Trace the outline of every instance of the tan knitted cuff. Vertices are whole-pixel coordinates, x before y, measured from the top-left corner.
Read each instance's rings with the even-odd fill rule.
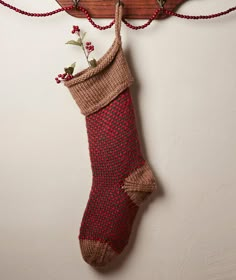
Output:
[[[123,91],[131,85],[133,81],[133,77],[132,76],[121,46],[120,42],[115,41],[110,49],[98,62],[97,66],[93,68],[90,67],[79,73],[75,77],[69,81],[65,82],[65,84],[69,89],[73,97],[78,105],[80,109],[82,114],[89,115],[97,111],[109,103]]]

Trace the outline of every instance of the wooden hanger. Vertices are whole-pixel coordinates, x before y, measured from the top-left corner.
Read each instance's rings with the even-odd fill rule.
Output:
[[[135,1],[127,0],[121,0],[124,4],[124,18],[141,19],[145,19],[150,18],[155,10],[159,7],[162,2],[166,2],[164,7],[169,10],[175,10],[182,4],[188,0],[133,0]],[[116,0],[80,0],[78,4],[88,10],[89,14],[92,18],[114,18],[114,7]],[[66,11],[71,15],[80,18],[86,17],[83,13],[77,10]],[[73,0],[56,0],[60,6],[64,7],[73,4]]]

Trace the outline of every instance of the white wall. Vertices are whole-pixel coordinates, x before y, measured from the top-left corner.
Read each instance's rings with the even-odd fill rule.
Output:
[[[136,80],[132,90],[136,105],[146,155],[162,186],[162,195],[155,196],[136,223],[137,231],[124,255],[124,261],[120,261],[110,269],[103,272],[96,272],[82,261],[77,236],[80,223],[91,185],[91,175],[85,121],[66,88],[55,83],[54,78],[65,66],[82,57],[74,48],[63,43],[72,37],[70,33],[72,24],[79,24],[96,46],[96,58],[100,57],[112,43],[114,30],[97,31],[85,20],[76,19],[64,14],[42,19],[33,19],[19,15],[1,6],[0,11],[1,62],[0,119],[1,124],[0,139],[0,275],[3,280],[25,280],[104,279],[215,280],[236,280],[236,234],[235,207],[236,187],[236,93],[235,64],[236,37],[235,33],[236,13],[211,21],[186,21],[174,18],[154,23],[144,31],[132,31],[123,25],[122,30],[124,49]],[[222,10],[235,5],[235,1],[208,0],[202,1],[192,0],[182,6],[179,12],[194,14],[205,14]],[[12,1],[10,3],[30,11],[48,11],[58,7],[56,1]],[[97,20],[102,24],[107,24],[111,20]],[[86,64],[81,62],[81,70]],[[139,24],[145,21],[132,21]]]

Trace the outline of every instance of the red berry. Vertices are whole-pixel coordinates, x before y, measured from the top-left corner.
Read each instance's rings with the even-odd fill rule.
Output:
[[[76,32],[80,32],[80,30],[78,26],[73,26],[73,31]]]

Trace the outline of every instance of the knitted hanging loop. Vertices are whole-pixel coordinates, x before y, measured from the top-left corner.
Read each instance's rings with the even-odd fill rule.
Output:
[[[81,111],[85,115],[89,146],[89,151],[93,178],[91,191],[81,224],[79,238],[81,250],[84,260],[92,266],[103,266],[111,262],[116,256],[120,254],[128,243],[135,217],[139,208],[143,202],[156,188],[155,178],[148,163],[144,158],[140,146],[139,137],[136,126],[135,113],[129,88],[133,82],[133,78],[123,52],[120,33],[122,14],[122,6],[117,3],[115,17],[115,38],[113,44],[106,53],[97,63],[96,67],[90,67],[77,74],[70,80],[64,83],[68,88]]]
[[[75,100],[80,108],[82,114],[87,115],[92,113],[109,103],[113,99],[123,90],[131,85],[133,81],[133,78],[131,74],[125,57],[122,48],[120,31],[121,27],[123,5],[118,3],[117,2],[115,13],[115,38],[112,45],[106,53],[97,62],[97,67],[89,67],[74,76],[72,80],[64,83],[69,88]],[[80,93],[84,91],[84,95]],[[94,89],[96,85],[96,92]]]

